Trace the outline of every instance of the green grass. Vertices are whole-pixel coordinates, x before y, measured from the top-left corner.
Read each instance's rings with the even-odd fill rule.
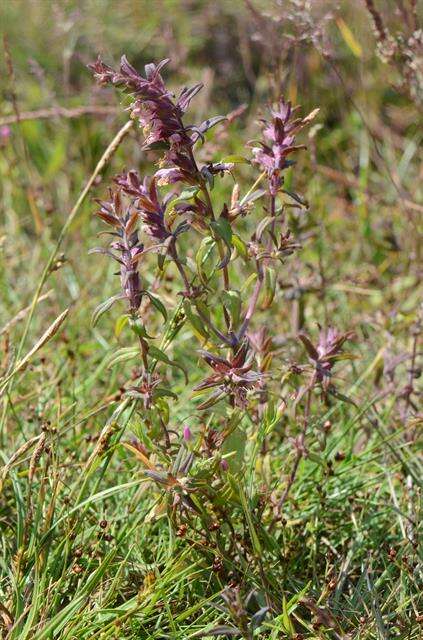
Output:
[[[276,307],[265,319],[278,344],[275,358],[278,374],[272,381],[272,401],[259,422],[249,414],[234,416],[235,429],[225,448],[230,471],[214,486],[207,486],[207,465],[219,464],[219,456],[196,460],[188,476],[199,515],[180,520],[171,506],[174,496],[145,475],[145,466],[123,445],[136,436],[148,447],[153,434],[146,430],[142,416],[119,391],[131,375],[131,362],[107,366],[117,347],[131,346],[129,331],[116,332],[118,308],[93,327],[90,319],[97,305],[117,290],[112,266],[100,257],[88,255],[102,226],[93,217],[94,197],[103,197],[108,179],[123,167],[146,167],[134,129],[114,148],[82,202],[77,202],[104,153],[125,122],[125,114],[38,119],[12,125],[11,137],[0,145],[1,204],[0,231],[0,483],[0,631],[7,640],[188,639],[237,622],[221,594],[230,585],[239,585],[248,624],[255,620],[254,638],[417,639],[421,637],[422,573],[420,550],[422,469],[419,414],[398,393],[408,381],[411,354],[421,298],[421,183],[419,110],[414,102],[392,87],[394,72],[376,58],[370,25],[362,10],[345,3],[341,13],[365,53],[358,60],[333,22],[330,31],[341,83],[311,45],[298,46],[292,60],[287,52],[284,86],[306,109],[321,106],[319,124],[296,173],[296,183],[311,205],[297,229],[304,239],[299,257],[288,263],[277,290]],[[185,11],[176,3],[58,3],[55,17],[44,3],[14,2],[2,8],[15,74],[2,67],[2,117],[13,115],[13,93],[22,112],[51,106],[118,105],[112,93],[98,93],[83,65],[101,51],[108,60],[124,53],[138,64],[168,55],[179,62],[171,69],[174,85],[203,78],[212,86],[194,116],[228,112],[246,100],[252,105],[232,128],[209,136],[203,156],[219,154],[246,153],[242,141],[256,136],[255,111],[268,98],[266,60],[253,36],[252,20],[243,3],[188,3]],[[297,380],[286,372],[293,361],[304,356],[296,338],[299,315],[309,333],[328,320],[344,330],[355,329],[354,361],[340,366],[341,392],[354,399],[355,406],[338,400],[327,410],[314,401],[306,458],[302,460],[280,520],[273,525],[273,505],[282,494],[295,458],[290,439],[298,433],[298,422],[292,395]],[[179,391],[170,421],[177,434],[188,419],[197,447],[204,424],[192,420],[194,404],[189,393],[199,377],[191,330],[184,325],[168,354],[188,371],[189,385],[175,368],[171,383]],[[232,42],[246,29],[256,84],[252,86],[245,57],[241,62]],[[68,307],[65,322],[31,355],[32,348]],[[29,56],[44,68],[43,80],[28,71]],[[206,418],[218,429],[224,414],[219,407]],[[249,187],[251,174],[243,168],[236,174],[242,187]],[[233,185],[227,180],[217,193],[223,204]],[[391,381],[388,371],[397,356],[400,360]],[[165,452],[152,463],[163,466],[169,460]],[[178,452],[181,438],[174,436],[171,454]],[[262,620],[254,615],[264,607],[271,608]],[[33,305],[37,289],[42,297]]]

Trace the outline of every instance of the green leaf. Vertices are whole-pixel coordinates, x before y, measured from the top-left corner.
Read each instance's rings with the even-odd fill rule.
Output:
[[[148,355],[163,363],[164,363],[172,367],[180,369],[183,373],[185,378],[186,383],[188,384],[188,376],[186,371],[184,367],[176,362],[171,360],[163,351],[153,345],[149,345]]]
[[[282,604],[282,619],[283,625],[285,629],[289,634],[293,634],[295,631],[293,624],[290,618],[286,600],[285,595],[283,595]]]
[[[151,339],[153,339],[153,336],[150,336],[147,332],[140,319],[135,319],[137,320],[130,320],[130,324],[131,328],[137,336],[144,338]]]
[[[215,241],[209,237],[205,237],[202,241],[198,250],[196,254],[196,262],[197,272],[201,282],[204,286],[208,287],[208,281],[212,274],[214,269],[213,267],[207,270],[206,271],[205,266],[208,262],[212,254],[215,245]]]
[[[145,291],[145,293],[149,298],[154,307],[160,312],[166,323],[167,319],[167,313],[166,309],[159,296],[155,295],[148,291]]]
[[[201,318],[201,315],[209,320],[210,320],[210,311],[207,305],[200,299],[198,298],[193,301],[193,303]]]
[[[272,267],[266,266],[264,276],[264,294],[262,299],[261,308],[266,309],[270,307],[273,301],[275,295],[276,289],[276,272]]]
[[[107,365],[108,369],[120,362],[124,362],[134,358],[140,354],[139,347],[125,347],[119,349],[112,355],[108,361]]]
[[[114,332],[116,337],[119,337],[124,327],[125,327],[129,320],[129,316],[126,314],[119,316],[116,321],[115,326]]]
[[[157,400],[156,402],[156,406],[160,412],[161,417],[165,425],[169,425],[170,414],[170,410],[168,402],[163,398],[166,396],[160,396]]]
[[[248,250],[246,245],[242,239],[237,235],[236,234],[232,234],[232,243],[239,255],[240,255],[244,258],[248,258]]]
[[[240,486],[239,493],[242,505],[248,525],[249,530],[254,549],[257,555],[260,556],[262,552],[261,546],[252,518],[250,506],[248,504],[247,499],[242,486]]]
[[[199,190],[199,186],[194,186],[186,188],[182,191],[176,199],[171,202],[177,202],[183,200],[187,200],[191,199],[197,194]]]
[[[220,238],[224,240],[228,247],[231,247],[232,243],[232,230],[231,226],[229,222],[226,218],[220,217],[219,219],[210,223],[210,225],[213,230]]]
[[[228,291],[222,291],[221,295],[224,305],[229,312],[232,320],[232,329],[236,328],[239,322],[242,302],[241,299],[240,292],[235,290],[230,290]]]
[[[154,391],[154,398],[167,397],[171,397],[176,400],[178,400],[178,396],[173,392],[170,389],[162,387],[157,387]]]
[[[97,306],[92,316],[92,326],[94,327],[97,323],[99,319],[117,300],[122,299],[122,294],[118,294],[111,297]]]
[[[209,334],[203,320],[199,316],[192,312],[190,301],[186,300],[184,302],[184,308],[185,314],[195,334],[199,335],[199,337],[207,340],[209,338]]]
[[[221,217],[216,221],[212,221],[210,225],[214,233],[214,235],[222,239],[227,247],[227,251],[226,255],[218,265],[218,269],[222,269],[225,265],[229,263],[231,253],[232,249],[232,231],[231,226],[229,222],[226,218]]]
[[[251,284],[257,279],[257,273],[252,273],[245,281],[241,288],[241,292],[242,292],[246,291]]]
[[[233,155],[224,156],[226,157],[222,158],[220,162],[224,163],[245,164],[250,164],[250,160],[242,155],[232,154]]]
[[[237,425],[226,438],[222,446],[222,453],[235,453],[228,461],[230,472],[236,476],[236,475],[240,473],[243,463],[245,455],[246,441],[246,435],[244,430]]]

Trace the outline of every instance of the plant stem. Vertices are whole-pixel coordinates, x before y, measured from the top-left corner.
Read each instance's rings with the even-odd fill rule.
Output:
[[[204,196],[211,220],[215,222],[215,218],[213,206],[207,186],[198,169],[198,166],[191,146],[188,151],[190,158],[198,173],[199,179],[199,187]],[[225,291],[230,291],[230,283],[228,270],[226,264],[223,264],[223,280]],[[225,256],[221,238],[216,238],[217,245],[221,262],[224,262]],[[225,320],[228,330],[230,330],[231,318],[224,304],[223,309]],[[181,126],[183,129],[183,124],[181,119]]]
[[[206,202],[209,212],[209,214],[212,220],[215,221],[215,217],[213,207],[208,189],[205,183],[203,181],[201,185],[201,190],[206,200]],[[224,264],[223,269],[222,267],[223,275],[224,287],[227,292],[230,288],[229,275],[227,265]],[[215,237],[221,261],[223,262],[225,258],[224,248],[223,247],[221,238]]]
[[[197,306],[196,308],[197,312],[201,318],[205,323],[218,338],[227,345],[232,347],[235,346],[233,340],[224,334],[218,329],[214,326],[204,313]]]
[[[271,194],[270,197],[270,214],[272,218],[271,229],[272,236],[274,236],[276,219],[275,221],[276,211],[276,200],[275,195]]]
[[[253,294],[251,299],[243,322],[237,336],[239,342],[244,336],[247,330],[252,317],[254,314],[255,310],[263,283],[264,277],[263,270],[259,262],[257,260],[257,269],[258,277]],[[270,212],[273,219],[271,228],[272,230],[272,235],[274,235],[275,221],[275,196],[270,194]],[[268,243],[271,244],[271,239]]]
[[[313,390],[315,382],[314,376],[310,383],[307,391],[306,404],[304,415],[304,425],[296,445],[296,455],[292,469],[288,479],[287,484],[283,493],[277,504],[278,515],[272,521],[270,525],[270,531],[276,522],[287,499],[293,484],[294,484],[300,463],[305,454],[305,440],[308,427],[311,407],[312,390]]]

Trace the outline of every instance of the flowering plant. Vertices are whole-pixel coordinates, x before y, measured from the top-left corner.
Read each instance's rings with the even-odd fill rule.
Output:
[[[160,76],[167,61],[146,65],[144,78],[123,58],[118,72],[99,60],[90,66],[99,82],[120,87],[130,96],[129,112],[143,130],[142,149],[157,150],[159,168],[150,176],[141,177],[134,169],[116,176],[107,201],[100,201],[98,215],[111,229],[112,240],[108,249],[95,249],[118,262],[122,290],[95,310],[95,322],[115,302],[125,299],[127,309],[118,326],[129,323],[140,346],[120,349],[112,358],[112,364],[139,357],[139,362],[125,391],[134,401],[141,423],[139,440],[127,445],[143,464],[146,473],[162,493],[171,519],[182,536],[197,517],[208,531],[217,513],[231,524],[230,509],[219,496],[219,487],[226,482],[224,475],[238,469],[244,416],[254,422],[265,417],[275,425],[281,416],[275,407],[282,402],[276,391],[269,392],[269,381],[276,380],[272,336],[260,318],[274,303],[278,271],[300,245],[289,229],[287,197],[299,208],[305,207],[301,197],[285,187],[285,171],[294,165],[293,156],[305,146],[296,142],[296,135],[313,120],[317,109],[304,118],[282,97],[269,111],[269,119],[262,119],[263,139],[251,143],[252,159],[231,156],[201,163],[201,146],[208,131],[226,118],[212,117],[196,125],[184,122],[190,103],[202,85],[184,88],[176,99]],[[298,455],[281,499],[269,507],[277,517],[285,501],[301,457],[307,454],[306,439],[313,389],[320,386],[326,403],[334,389],[332,369],[349,334],[339,335],[332,329],[322,334],[317,348],[305,334],[299,335],[313,365],[311,378],[296,398],[306,396],[302,432],[293,442]],[[243,196],[237,183],[229,201],[219,205],[214,190],[217,181],[234,172],[239,161],[261,170],[253,186]],[[169,350],[183,327],[199,342],[189,355],[199,363],[193,381],[180,363],[169,356]],[[194,403],[189,425],[170,406],[178,403],[179,372],[183,373]],[[178,282],[174,297],[161,295],[169,275]],[[151,281],[153,255],[157,261],[157,277]],[[254,220],[254,232],[247,232],[246,218]],[[299,375],[308,367],[290,366]],[[238,443],[232,451],[233,436],[238,433]],[[218,573],[225,567],[214,558]],[[155,313],[163,317],[161,330]],[[204,372],[204,362],[213,372]],[[245,273],[246,287],[241,285]]]

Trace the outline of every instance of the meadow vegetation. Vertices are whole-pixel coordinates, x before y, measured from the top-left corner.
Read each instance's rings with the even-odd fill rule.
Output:
[[[421,392],[422,168],[423,43],[421,9],[415,1],[199,0],[91,0],[15,0],[0,7],[2,27],[0,146],[0,635],[7,640],[251,638],[342,640],[418,640],[422,634],[421,494],[422,486]]]

